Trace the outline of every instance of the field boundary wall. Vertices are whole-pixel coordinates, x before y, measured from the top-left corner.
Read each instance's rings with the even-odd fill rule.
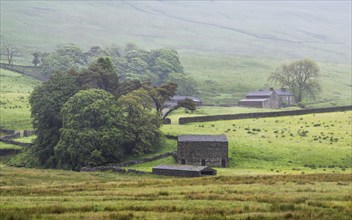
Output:
[[[246,119],[255,118],[278,117],[287,116],[301,115],[317,113],[338,112],[344,111],[348,111],[352,110],[352,105],[350,106],[331,107],[325,108],[306,109],[298,110],[283,111],[273,112],[265,112],[251,113],[231,114],[221,115],[203,116],[191,117],[183,118],[179,118],[179,123],[180,125],[189,123],[200,122],[209,122],[211,121],[230,120]]]

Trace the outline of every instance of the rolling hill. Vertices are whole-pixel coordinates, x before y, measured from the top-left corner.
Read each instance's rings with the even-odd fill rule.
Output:
[[[25,46],[31,50],[49,50],[61,43],[76,43],[83,47],[114,44],[123,45],[129,42],[133,42],[142,47],[148,49],[167,47],[175,48],[182,53],[207,53],[228,55],[285,58],[295,58],[309,57],[315,60],[347,63],[351,63],[351,1],[292,1],[286,2],[226,1],[94,1],[41,1],[1,1],[1,42],[9,42],[15,45]]]
[[[288,2],[224,1],[78,1],[41,1],[1,1],[1,44],[9,43],[21,48],[21,57],[15,59],[18,64],[31,65],[32,51],[50,51],[59,44],[74,43],[86,50],[93,45],[108,46],[113,44],[122,45],[131,42],[144,49],[150,49],[166,47],[177,49],[186,72],[198,82],[200,90],[200,96],[207,104],[236,104],[249,90],[266,89],[271,86],[267,79],[269,74],[282,64],[307,57],[317,61],[322,73],[321,81],[324,92],[315,103],[315,107],[323,106],[346,105],[351,103],[351,1],[332,2],[328,1],[292,1]]]

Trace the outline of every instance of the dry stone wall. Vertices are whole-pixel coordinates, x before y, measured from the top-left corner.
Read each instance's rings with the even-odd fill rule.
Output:
[[[229,120],[245,119],[252,118],[279,117],[286,116],[300,115],[318,113],[337,112],[344,111],[348,111],[352,110],[352,106],[341,106],[341,107],[319,108],[313,109],[293,110],[289,111],[267,112],[252,113],[234,114],[222,115],[204,116],[194,117],[180,118],[179,120],[179,124],[184,124],[198,122],[208,122],[210,121]]]

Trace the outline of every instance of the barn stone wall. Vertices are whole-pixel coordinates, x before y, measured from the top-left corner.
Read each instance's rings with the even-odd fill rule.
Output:
[[[223,167],[221,166],[228,167],[228,142],[209,142],[211,141],[201,142],[193,141],[191,142],[178,142],[178,147],[177,154],[178,162],[179,164],[194,165],[202,166],[219,167]]]

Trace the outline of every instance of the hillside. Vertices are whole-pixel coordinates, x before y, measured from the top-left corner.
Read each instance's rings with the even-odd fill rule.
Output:
[[[279,87],[268,81],[269,76],[278,66],[292,62],[292,60],[272,59],[262,59],[251,57],[215,56],[198,55],[198,56],[187,55],[183,54],[181,58],[182,63],[186,70],[198,83],[200,91],[200,96],[205,103],[218,104],[223,104],[236,105],[238,101],[243,98],[248,91],[262,89],[267,89],[271,86]],[[335,106],[350,105],[352,101],[352,92],[351,88],[352,74],[350,65],[322,62],[318,62],[321,76],[320,81],[322,88],[322,92],[316,100],[308,100],[309,107]]]
[[[72,1],[68,4],[64,1],[1,1],[1,41],[28,48],[28,50],[49,50],[61,43],[76,43],[83,47],[88,47],[92,45],[105,45],[116,44],[123,45],[129,42],[133,42],[147,49],[166,47],[174,48],[183,53],[206,53],[245,56],[284,58],[296,58],[309,57],[316,60],[324,61],[350,63],[351,59],[351,1],[345,1],[312,1],[308,2],[298,1],[282,2],[232,1],[195,1],[191,2],[177,1]]]

